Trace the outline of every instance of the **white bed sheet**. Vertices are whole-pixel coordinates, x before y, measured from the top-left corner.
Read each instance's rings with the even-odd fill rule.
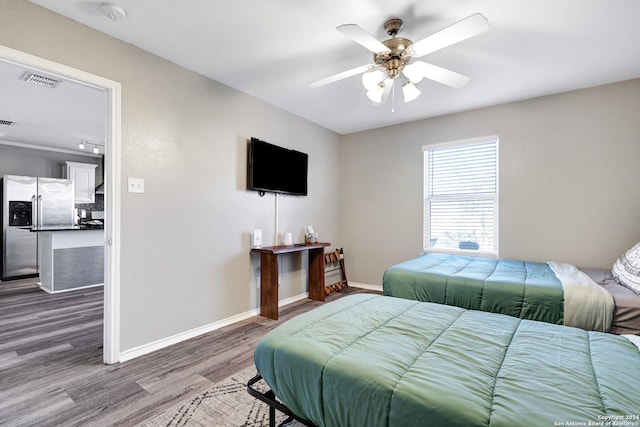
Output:
[[[572,264],[553,262],[547,262],[561,282],[564,290],[564,325],[578,327],[585,329],[606,332],[610,330],[615,306],[613,296],[600,286],[585,273]]]

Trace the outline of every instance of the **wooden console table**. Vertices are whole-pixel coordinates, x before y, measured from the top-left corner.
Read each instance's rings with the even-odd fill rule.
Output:
[[[274,320],[278,320],[278,255],[281,254],[308,251],[308,280],[309,298],[314,300],[325,301],[324,283],[324,247],[330,246],[330,243],[316,243],[314,244],[303,244],[288,246],[277,246],[258,248],[252,248],[251,253],[260,253],[260,267],[261,271],[260,286],[260,315]]]

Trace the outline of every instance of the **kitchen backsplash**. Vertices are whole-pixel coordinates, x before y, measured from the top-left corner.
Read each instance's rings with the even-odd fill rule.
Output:
[[[76,203],[75,206],[79,212],[84,209],[87,215],[86,218],[89,219],[94,219],[90,213],[94,211],[104,212],[104,194],[95,194],[95,203]]]

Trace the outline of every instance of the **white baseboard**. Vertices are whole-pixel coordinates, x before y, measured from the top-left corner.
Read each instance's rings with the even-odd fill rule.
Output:
[[[89,285],[78,287],[67,289],[53,291],[47,288],[42,285],[42,282],[37,282],[38,287],[42,290],[49,294],[57,294],[67,292],[75,291],[85,289],[87,289],[100,286],[104,286],[104,283]]]
[[[382,285],[377,285],[369,284],[354,282],[349,281],[348,284],[350,287],[354,287],[361,288],[369,290],[378,291],[382,292],[384,290],[383,289]]]
[[[187,331],[143,345],[121,352],[119,356],[119,362],[124,362],[150,353],[161,349],[221,328],[250,318],[259,315],[259,307],[251,310]],[[300,294],[287,298],[278,301],[278,307],[280,307],[308,298],[308,291]],[[349,282],[348,286],[377,291],[382,291],[382,286],[355,282]]]
[[[304,299],[308,298],[308,292],[305,292],[298,295],[284,299],[283,299],[279,301],[278,306],[281,307],[301,300]]]
[[[221,328],[247,319],[259,315],[259,307],[251,310],[187,331],[143,345],[121,352],[119,356],[119,362],[124,362],[150,353],[161,349]],[[309,297],[307,292],[301,294],[280,300],[277,307],[281,307]]]

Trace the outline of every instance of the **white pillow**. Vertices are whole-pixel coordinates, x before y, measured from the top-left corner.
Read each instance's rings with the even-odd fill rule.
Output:
[[[612,270],[613,275],[619,283],[629,288],[640,295],[640,242],[639,242],[619,258],[614,264]]]

